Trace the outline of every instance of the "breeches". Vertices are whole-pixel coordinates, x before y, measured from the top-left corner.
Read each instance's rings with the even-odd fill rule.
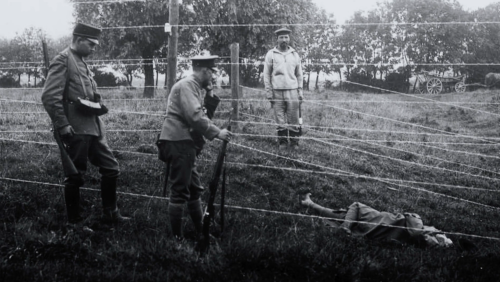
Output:
[[[74,136],[63,141],[67,144],[67,152],[72,161],[79,173],[78,175],[66,175],[65,184],[71,184],[79,186],[83,185],[83,174],[86,173],[88,160],[92,164],[99,168],[99,172],[103,177],[112,178],[118,177],[120,173],[119,169],[119,165],[107,143],[105,137],[99,136],[101,137],[85,135],[74,135]]]
[[[278,131],[287,129],[295,132],[299,132],[299,105],[298,92],[296,88],[292,90],[273,90],[275,103],[273,107],[275,116],[276,123],[278,124],[277,129]]]
[[[195,163],[196,155],[196,149],[193,142],[190,140],[184,140],[182,141],[165,141],[161,148],[160,148],[162,156],[170,163],[170,174],[168,177],[170,185],[170,202],[176,204],[183,204],[187,202],[199,199],[204,189],[201,183],[199,174],[196,169]]]

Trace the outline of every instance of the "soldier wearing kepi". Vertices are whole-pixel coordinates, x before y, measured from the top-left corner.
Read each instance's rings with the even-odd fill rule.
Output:
[[[97,86],[86,63],[83,58],[92,54],[99,43],[100,29],[83,23],[78,23],[74,28],[72,42],[70,46],[58,54],[51,62],[42,95],[42,102],[53,123],[55,137],[61,151],[65,177],[64,184],[64,193],[68,219],[68,223],[73,224],[84,221],[79,212],[80,202],[80,187],[84,184],[83,175],[86,171],[88,161],[99,168],[101,176],[101,193],[103,213],[103,221],[109,223],[123,222],[130,219],[121,215],[117,206],[117,178],[120,173],[118,163],[108,145],[105,136],[105,128],[99,116],[106,113],[107,109],[100,105],[100,95],[96,92]]]
[[[170,172],[168,179],[171,186],[169,205],[168,209],[171,227],[173,234],[178,240],[182,240],[182,220],[185,203],[198,235],[202,232],[202,226],[203,214],[200,196],[204,189],[200,181],[200,177],[195,166],[195,158],[201,152],[205,138],[209,140],[216,138],[229,141],[232,133],[226,129],[220,129],[212,123],[211,118],[220,100],[211,92],[212,87],[211,83],[213,75],[217,70],[215,66],[215,60],[218,56],[197,56],[192,58],[193,74],[174,84],[168,98],[166,116],[158,142],[159,152],[159,158],[163,161],[170,163]]]
[[[279,148],[283,149],[287,147],[289,138],[293,150],[298,148],[300,134],[299,119],[299,104],[303,99],[303,75],[300,56],[293,48],[289,46],[291,30],[284,28],[275,31],[277,38],[277,46],[269,51],[265,56],[264,71],[264,81],[267,97],[271,103],[271,106],[274,110],[276,123],[278,124],[277,128]]]

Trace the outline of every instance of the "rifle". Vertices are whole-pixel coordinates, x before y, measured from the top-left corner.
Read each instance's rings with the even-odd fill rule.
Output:
[[[64,175],[67,177],[71,175],[79,174],[79,173],[70,157],[69,156],[67,152],[67,148],[63,141],[61,140],[60,135],[57,129],[53,128],[52,130],[54,134],[54,137],[58,146],[60,150],[62,163],[63,167]]]
[[[218,185],[221,173],[223,169],[224,159],[225,159],[226,149],[228,141],[224,140],[219,152],[211,180],[209,184],[209,191],[210,193],[207,205],[204,213],[203,220],[202,234],[202,238],[199,243],[199,252],[203,254],[206,252],[210,244],[210,223],[214,216],[214,203]],[[231,131],[231,117],[227,129]],[[225,186],[224,182],[223,184],[224,188]]]

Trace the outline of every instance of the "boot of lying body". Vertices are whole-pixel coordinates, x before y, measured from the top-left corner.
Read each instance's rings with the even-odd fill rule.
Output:
[[[122,223],[130,221],[131,218],[127,217],[121,215],[119,210],[117,206],[117,194],[116,192],[117,188],[116,186],[117,178],[111,178],[103,177],[101,180],[101,194],[103,211],[102,220],[105,223]]]

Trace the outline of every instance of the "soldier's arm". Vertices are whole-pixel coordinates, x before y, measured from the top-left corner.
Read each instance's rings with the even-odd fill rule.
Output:
[[[50,65],[47,78],[45,84],[42,94],[42,102],[53,123],[55,128],[59,129],[69,125],[68,120],[64,111],[63,98],[66,83],[67,65],[66,66],[67,58],[59,54]]]
[[[195,85],[191,83],[187,83],[181,87],[179,95],[181,104],[183,110],[184,118],[187,122],[190,127],[195,131],[203,135],[206,139],[212,140],[220,133],[220,129],[212,123],[210,119],[207,117],[203,111],[203,108],[198,99],[198,90]]]
[[[268,99],[272,99],[272,82],[271,78],[273,70],[273,68],[272,53],[268,52],[266,55],[265,59],[264,64],[263,78],[266,91],[266,94]]]

